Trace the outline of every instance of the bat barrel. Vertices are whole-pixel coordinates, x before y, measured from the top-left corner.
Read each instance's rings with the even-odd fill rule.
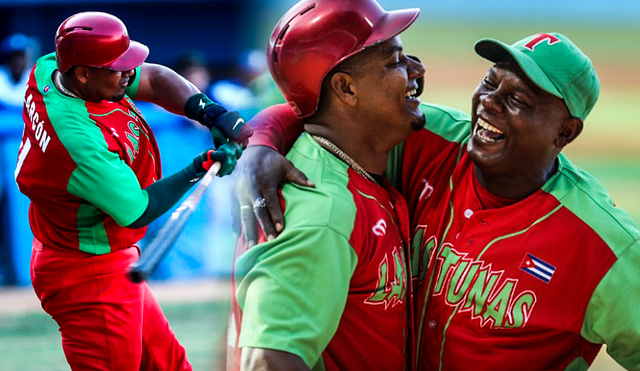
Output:
[[[140,283],[146,279],[155,269],[159,263],[169,250],[181,232],[188,219],[201,199],[206,189],[221,167],[220,163],[216,162],[207,172],[195,189],[173,213],[169,219],[154,238],[145,249],[137,262],[131,265],[128,274],[131,281],[135,283]]]
[[[138,261],[130,267],[129,276],[132,282],[139,283],[146,279],[153,271],[169,250],[177,238],[193,211],[192,208],[181,206],[172,215],[170,221],[166,223],[153,240],[145,249],[142,253]]]

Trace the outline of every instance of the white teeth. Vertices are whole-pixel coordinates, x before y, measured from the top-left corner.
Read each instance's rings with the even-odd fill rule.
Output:
[[[482,130],[478,131],[478,135],[480,135],[485,141],[490,142],[496,142],[496,140],[492,138],[488,137],[485,135],[484,134],[484,129],[480,129]]]
[[[500,134],[503,134],[503,132],[491,125],[487,122],[482,119],[483,118],[478,117],[477,121],[477,125],[483,128],[484,129]]]
[[[413,89],[411,90],[407,92],[406,91],[406,96],[407,98],[411,98],[415,97],[415,96],[417,92],[417,90],[415,89]]]

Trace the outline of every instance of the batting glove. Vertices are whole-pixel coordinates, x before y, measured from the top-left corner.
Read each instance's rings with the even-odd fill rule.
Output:
[[[217,148],[226,143],[231,142],[239,143],[244,149],[247,146],[249,137],[253,134],[253,129],[249,126],[238,112],[229,112],[222,106],[214,102],[201,92],[190,97],[185,104],[185,115],[190,118],[196,120],[210,129],[214,146]]]
[[[237,161],[242,155],[242,148],[236,143],[231,142],[221,145],[217,150],[209,149],[194,158],[193,163],[196,173],[197,178],[201,178],[211,167],[216,162],[220,163],[221,167],[217,174],[220,177],[230,174],[235,168]]]

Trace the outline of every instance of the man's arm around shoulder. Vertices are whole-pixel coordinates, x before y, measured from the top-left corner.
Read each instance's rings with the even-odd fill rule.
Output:
[[[310,370],[301,357],[291,353],[276,350],[259,348],[251,348],[247,347],[242,349],[242,358],[241,371],[266,371],[270,370],[287,371]]]

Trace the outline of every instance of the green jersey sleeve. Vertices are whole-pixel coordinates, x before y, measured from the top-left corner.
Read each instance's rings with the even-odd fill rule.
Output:
[[[128,86],[125,90],[126,95],[133,99],[136,96],[139,85],[140,79],[141,70],[141,66],[140,66],[135,69],[135,77],[132,84]]]
[[[236,292],[238,302],[243,311],[242,328],[238,346],[279,350],[299,355],[310,368],[314,366],[337,330],[347,299],[349,282],[357,264],[356,254],[346,237],[329,227],[287,227],[278,238],[254,247],[241,256],[235,265],[238,272],[246,272],[239,281]]]
[[[76,165],[68,181],[67,188],[68,192],[85,200],[108,214],[121,226],[127,226],[139,218],[148,205],[148,195],[146,191],[142,190],[135,173],[116,153],[109,151],[108,146],[101,131],[87,115],[70,115],[68,111],[60,110],[55,117],[57,132],[63,144]],[[76,110],[86,109],[81,101],[70,103],[76,106]]]
[[[83,158],[69,180],[68,187],[69,192],[87,201],[111,216],[120,226],[128,226],[142,215],[148,204],[148,193],[142,189],[133,171],[117,154],[104,149],[90,154]]]
[[[616,262],[602,280],[594,292],[587,308],[581,332],[581,336],[594,343],[603,343],[607,345],[607,351],[620,365],[629,370],[640,370],[640,281],[637,268],[640,264],[640,241],[637,240],[619,256]]]

